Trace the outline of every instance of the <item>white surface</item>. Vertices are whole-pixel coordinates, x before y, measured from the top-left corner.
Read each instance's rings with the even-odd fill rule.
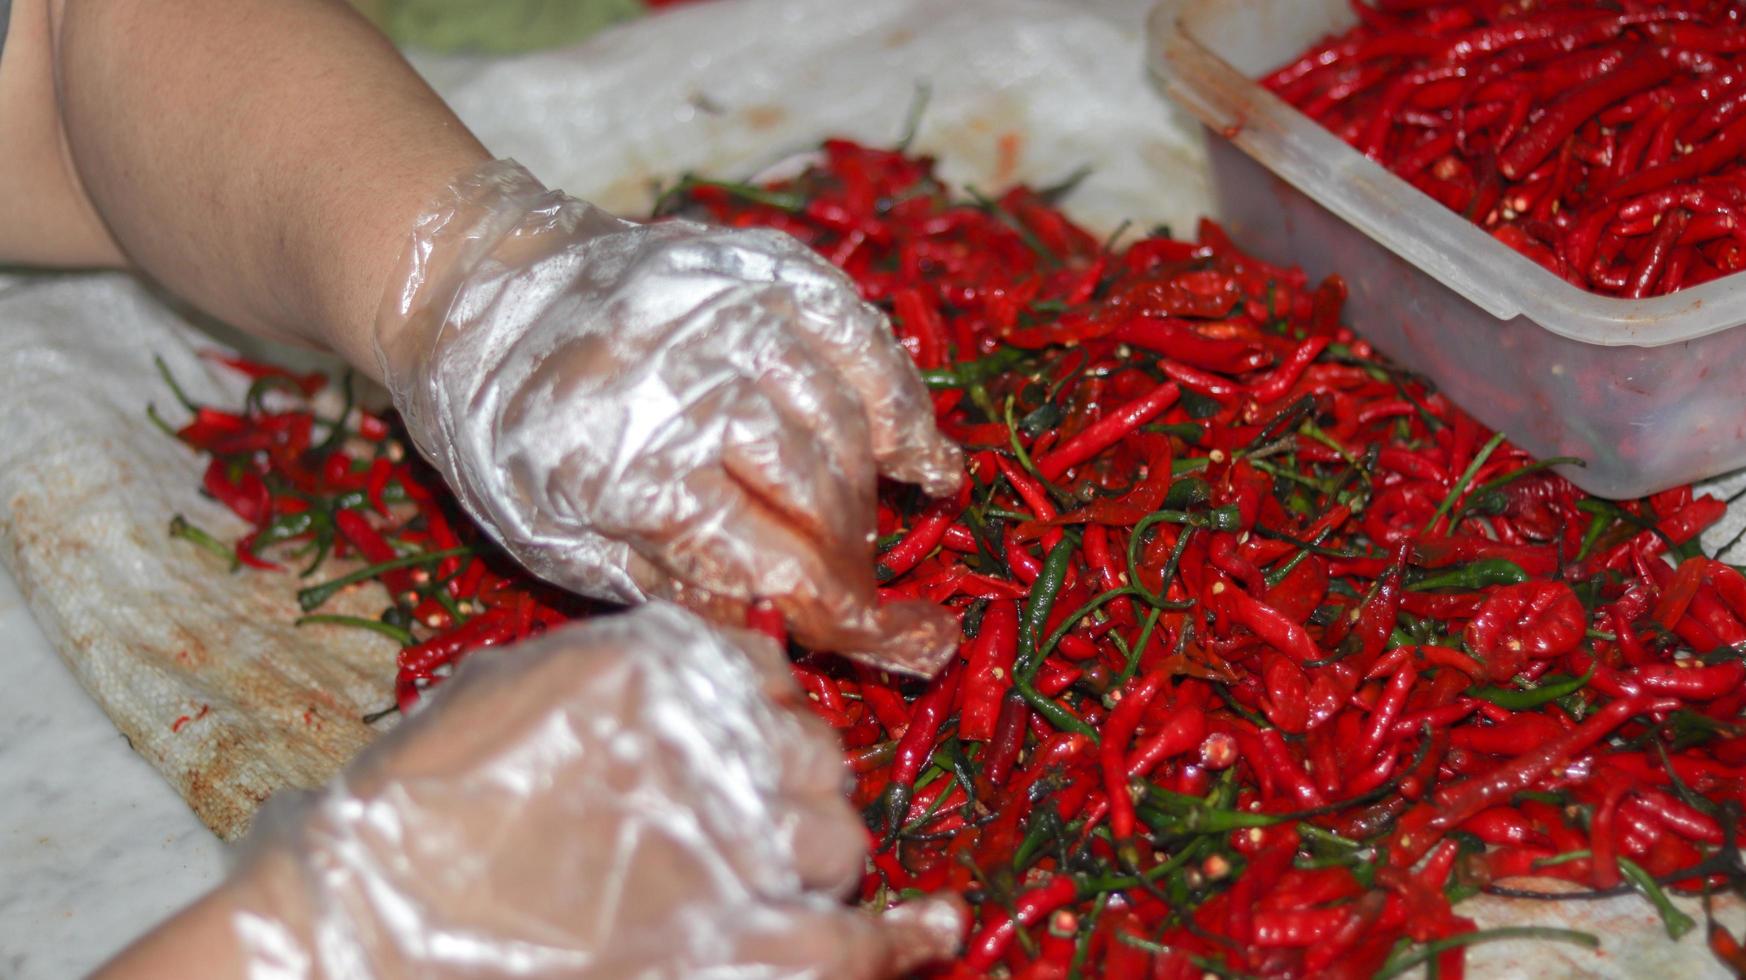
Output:
[[[178,795],[125,741],[56,656],[28,614],[10,575],[0,568],[0,656],[7,682],[0,686],[0,977],[19,980],[75,977],[89,971],[149,927],[205,890],[222,876],[225,846],[198,822]]]

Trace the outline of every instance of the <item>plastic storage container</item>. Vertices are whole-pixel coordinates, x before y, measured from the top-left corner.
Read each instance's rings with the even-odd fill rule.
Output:
[[[1313,278],[1339,272],[1350,287],[1347,321],[1386,354],[1433,379],[1454,401],[1537,456],[1580,456],[1588,465],[1560,470],[1588,491],[1608,497],[1631,497],[1746,466],[1746,276],[1731,276],[1660,298],[1621,300],[1585,292],[1556,277],[1368,159],[1254,81],[1328,34],[1343,31],[1356,21],[1347,0],[1163,0],[1150,17],[1150,68],[1165,92],[1208,126],[1212,179],[1221,219],[1243,246],[1272,261],[1301,265]]]

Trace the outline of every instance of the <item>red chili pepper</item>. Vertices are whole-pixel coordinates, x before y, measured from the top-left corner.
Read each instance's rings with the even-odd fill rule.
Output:
[[[1467,626],[1464,637],[1468,649],[1484,660],[1488,674],[1493,680],[1504,681],[1515,675],[1529,659],[1550,659],[1568,652],[1580,642],[1586,629],[1586,615],[1574,592],[1566,584],[1553,582],[1527,582],[1496,588]]]
[[[1508,178],[1519,179],[1531,170],[1582,124],[1605,107],[1636,91],[1650,88],[1673,76],[1678,66],[1652,51],[1643,51],[1631,62],[1568,93],[1550,108],[1535,129],[1518,137],[1501,151],[1498,160],[1499,170]]]
[[[1010,912],[999,905],[985,910],[982,927],[967,941],[962,961],[969,969],[986,970],[996,964],[1013,941],[1019,927],[1031,925],[1070,902],[1078,896],[1078,886],[1070,876],[1059,875],[1017,897]]]
[[[1412,547],[1410,542],[1403,542],[1397,548],[1394,562],[1377,582],[1373,593],[1360,607],[1358,620],[1351,635],[1357,642],[1356,664],[1360,670],[1365,670],[1381,653],[1395,627],[1401,602],[1402,577],[1407,559]]]
[[[878,565],[883,579],[889,580],[912,568],[936,548],[944,536],[947,528],[957,519],[968,501],[967,485],[954,497],[941,499],[933,502],[898,543],[880,555]]]
[[[993,786],[1002,786],[1023,749],[1025,736],[1032,716],[1030,708],[1017,692],[1009,692],[1002,702],[994,733],[989,743],[985,757],[984,774]]]
[[[1372,760],[1392,733],[1394,722],[1399,716],[1418,677],[1417,671],[1411,664],[1402,666],[1388,681],[1381,696],[1366,722],[1361,739],[1350,756],[1360,763]]]
[[[1266,643],[1301,663],[1318,659],[1322,656],[1314,642],[1303,628],[1282,615],[1278,611],[1234,588],[1215,582],[1214,590],[1218,594],[1220,603],[1238,623],[1251,630]]]
[[[1035,460],[1037,472],[1045,479],[1054,480],[1070,468],[1092,458],[1144,424],[1177,400],[1180,390],[1176,384],[1168,382],[1157,387],[1150,393],[1113,411],[1086,428],[1066,443]]]
[[[993,738],[1005,694],[1011,689],[1013,665],[1017,653],[1018,611],[1016,604],[1010,601],[995,601],[986,608],[978,634],[968,647],[959,722],[960,738],[979,741]]]
[[[1489,777],[1467,781],[1428,816],[1410,822],[1404,818],[1395,836],[1399,850],[1390,856],[1398,863],[1409,862],[1421,855],[1446,831],[1455,827],[1476,813],[1509,797],[1555,766],[1562,764],[1630,719],[1648,709],[1653,703],[1646,698],[1634,697],[1613,701],[1567,733],[1524,754],[1500,767]]]
[[[954,701],[962,675],[959,662],[954,662],[934,681],[925,694],[914,703],[910,721],[896,748],[892,767],[888,827],[895,827],[907,810],[909,797],[925,763],[932,753],[937,733],[944,722]]]
[[[369,523],[360,513],[348,509],[342,509],[334,514],[334,523],[340,532],[359,552],[370,563],[389,562],[399,557],[398,553]],[[384,572],[382,580],[393,595],[397,596],[416,591],[417,584],[411,571],[405,568]]]
[[[1307,368],[1331,343],[1331,337],[1311,337],[1299,345],[1272,373],[1247,388],[1246,393],[1257,402],[1264,404],[1280,400],[1285,397]]]
[[[889,680],[871,668],[863,666],[857,670],[860,681],[859,691],[863,702],[889,736],[900,739],[908,726],[910,718],[909,707],[900,695],[889,686]]]
[[[1110,798],[1110,830],[1118,845],[1131,851],[1133,837],[1137,824],[1133,802],[1128,789],[1128,746],[1145,713],[1161,691],[1166,678],[1161,672],[1137,676],[1127,685],[1120,700],[1103,727],[1100,745],[1100,757],[1105,791]],[[1126,861],[1131,866],[1135,863],[1131,854]]]
[[[996,456],[997,464],[1003,475],[1025,503],[1039,523],[1046,524],[1057,518],[1057,512],[1049,500],[1047,491],[1017,465],[1003,456]],[[1041,539],[1045,552],[1052,550],[1062,537],[1062,531],[1051,528],[1043,532]]]

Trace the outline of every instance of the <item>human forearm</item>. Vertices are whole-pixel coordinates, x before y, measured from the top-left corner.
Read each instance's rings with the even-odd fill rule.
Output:
[[[148,3],[90,0],[18,0],[42,8],[53,74],[51,97],[67,176],[130,262],[209,312],[248,330],[335,348],[360,367],[375,371],[369,331],[385,282],[414,218],[445,185],[490,156],[376,31],[338,0],[158,0]],[[13,261],[58,261],[55,255],[35,256],[13,244]]]

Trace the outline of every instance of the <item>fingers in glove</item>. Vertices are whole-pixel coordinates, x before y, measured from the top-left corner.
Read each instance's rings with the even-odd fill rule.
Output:
[[[875,471],[868,456],[869,434],[859,407],[839,372],[796,342],[771,356],[755,383],[765,409],[778,421],[775,432],[761,439],[755,429],[746,432],[747,438],[730,425],[722,455],[724,468],[750,493],[766,501],[790,519],[799,530],[833,551],[863,552],[870,563],[874,522]]]
[[[793,800],[782,815],[789,827],[792,866],[805,890],[845,898],[858,884],[864,871],[869,839],[866,829],[846,800],[840,786],[835,796],[803,802]]]
[[[800,320],[803,334],[814,342],[818,354],[837,369],[858,394],[869,425],[875,458],[885,476],[922,486],[930,495],[941,496],[954,492],[963,480],[962,452],[940,432],[934,420],[932,404],[916,370],[880,314],[817,269],[805,274],[784,269],[784,276],[794,278],[804,313]]]
[[[900,603],[878,608],[870,565],[858,549],[846,554],[800,533],[777,512],[736,486],[723,486],[732,479],[722,471],[695,471],[686,480],[692,492],[720,500],[737,491],[741,501],[722,512],[733,518],[703,522],[654,543],[642,556],[667,579],[640,583],[645,590],[731,623],[754,597],[768,599],[781,611],[794,638],[813,649],[839,652],[888,670],[924,675],[934,673],[956,645],[957,630],[948,612],[924,603]]]
[[[950,957],[960,942],[964,918],[962,908],[948,900],[926,899],[899,906],[879,916],[854,908],[803,901],[778,910],[776,927],[750,929],[738,939],[738,961],[767,965],[794,976],[862,980],[899,976],[922,965]]]

